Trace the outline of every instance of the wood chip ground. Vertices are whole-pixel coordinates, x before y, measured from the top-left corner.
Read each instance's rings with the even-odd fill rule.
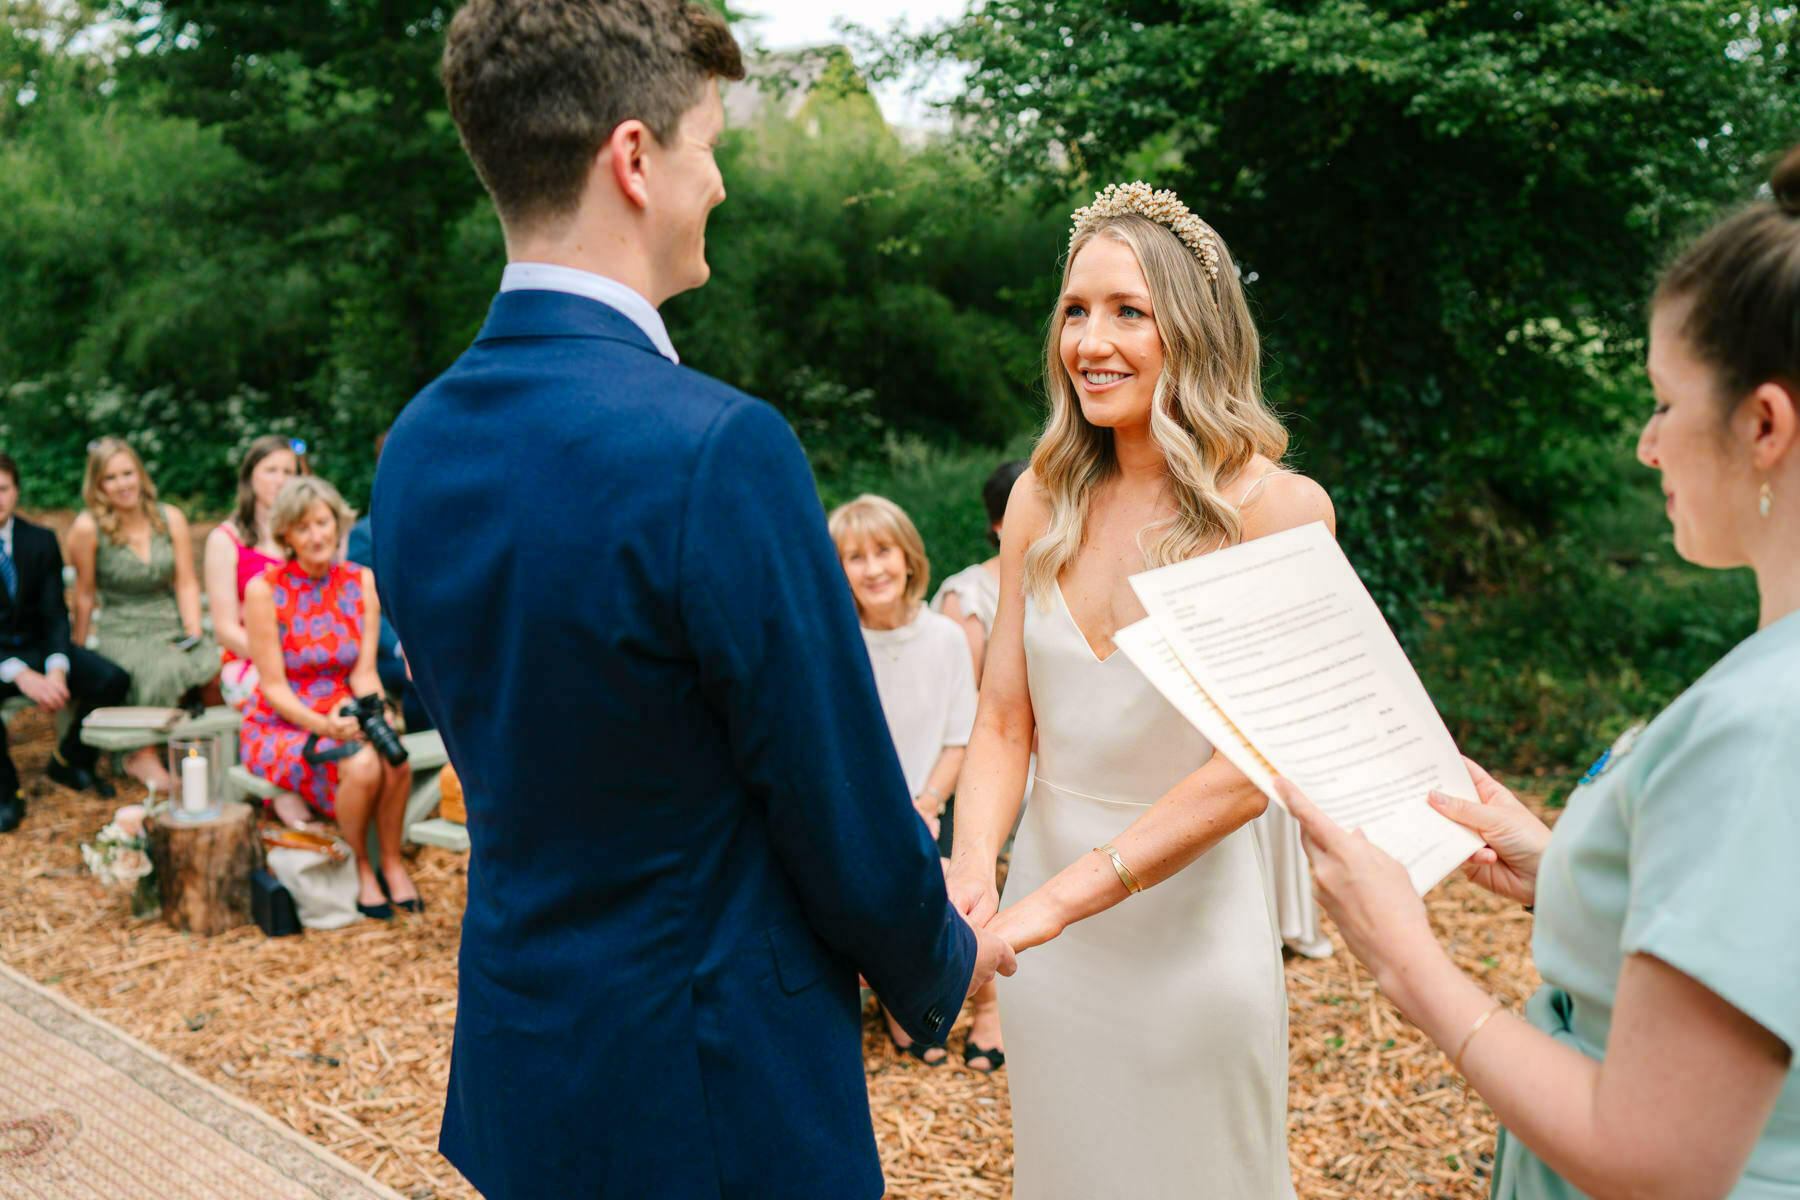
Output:
[[[456,955],[466,882],[464,857],[426,847],[412,868],[430,907],[424,915],[271,941],[253,926],[207,940],[176,933],[159,920],[131,918],[128,892],[103,889],[85,870],[77,847],[141,790],[125,780],[114,802],[57,789],[42,776],[51,738],[48,719],[30,711],[14,721],[10,739],[30,797],[26,825],[0,840],[0,958],[262,1108],[416,1200],[475,1197],[476,1193],[436,1151],[456,1003]],[[1365,1197],[1476,1200],[1484,1195],[1496,1128],[1491,1112],[1454,1077],[1444,1057],[1404,1022],[1342,948],[1335,957],[1318,961],[1290,958],[1290,1155],[1301,1200]],[[1010,1198],[1012,1151],[1005,1071],[983,1076],[960,1063],[967,1018],[951,1036],[951,1062],[935,1068],[895,1055],[873,1010],[865,1017],[865,1055],[874,1125],[894,1200]],[[1440,937],[1461,966],[1517,1008],[1538,983],[1529,959],[1530,916],[1459,880],[1433,893],[1428,906]]]

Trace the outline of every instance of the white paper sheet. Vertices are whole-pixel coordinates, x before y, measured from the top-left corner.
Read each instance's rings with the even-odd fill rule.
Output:
[[[1421,895],[1443,879],[1482,844],[1477,836],[1434,811],[1425,799],[1431,788],[1473,799],[1475,789],[1460,755],[1416,673],[1347,559],[1322,523],[1315,523],[1138,575],[1130,580],[1150,617],[1115,634],[1115,641],[1171,703],[1274,800],[1273,773],[1285,775],[1338,824],[1364,834],[1403,863]]]

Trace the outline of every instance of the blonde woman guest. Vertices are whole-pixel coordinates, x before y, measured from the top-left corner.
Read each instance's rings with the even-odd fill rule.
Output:
[[[236,498],[231,516],[208,534],[204,548],[203,574],[214,635],[223,651],[222,692],[227,704],[246,712],[253,702],[257,684],[241,610],[246,585],[271,566],[285,562],[285,552],[270,528],[270,514],[276,497],[286,480],[305,473],[304,444],[278,435],[265,435],[252,442],[239,466]]]
[[[89,447],[82,492],[85,508],[75,519],[67,537],[67,554],[76,571],[73,601],[72,641],[85,646],[93,633],[97,651],[130,673],[131,688],[127,704],[171,707],[191,701],[218,677],[221,661],[218,646],[203,633],[199,586],[187,520],[176,507],[158,502],[157,491],[140,457],[125,440],[104,436]],[[125,770],[143,782],[167,790],[170,780],[158,747],[145,747],[126,759]]]
[[[333,486],[313,476],[290,478],[278,492],[270,514],[270,530],[286,551],[285,561],[251,580],[245,590],[244,617],[251,656],[260,677],[257,695],[240,730],[241,759],[251,772],[285,790],[272,805],[287,825],[307,824],[315,812],[335,819],[356,856],[360,887],[357,907],[368,917],[392,917],[389,903],[417,912],[423,904],[401,858],[404,812],[410,789],[410,766],[390,764],[365,742],[357,720],[340,710],[351,699],[381,694],[376,664],[380,611],[371,571],[336,557],[354,517]],[[367,832],[372,821],[380,844],[380,869],[368,859]]]
[[[827,526],[836,547],[854,599],[884,715],[915,807],[935,837],[945,804],[956,788],[976,707],[976,690],[965,642],[956,624],[923,605],[929,579],[929,564],[920,535],[904,510],[886,498],[865,494],[833,510]],[[942,1045],[914,1041],[883,1008],[889,1035],[896,1049],[936,1066],[948,1056]]]
[[[1334,515],[1318,485],[1278,467],[1288,438],[1260,394],[1259,340],[1224,242],[1171,195],[1136,184],[1111,188],[1078,213],[1047,345],[1048,425],[1008,503],[1001,539],[1001,590],[959,802],[949,888],[959,906],[1022,953],[1019,975],[1000,988],[1014,1118],[1017,1200],[1083,1196],[1291,1198],[1287,1148],[1286,1002],[1280,953],[1258,841],[1247,826],[1266,808],[1262,795],[1187,723],[1113,645],[1114,631],[1144,616],[1127,580],[1133,573]],[[1032,794],[1012,852],[1006,907],[996,915],[995,860],[1019,806],[1035,734],[1038,758]]]
[[[1573,793],[1553,834],[1505,789],[1472,763],[1477,800],[1432,796],[1433,806],[1485,837],[1466,873],[1496,894],[1536,908],[1532,950],[1544,984],[1517,1017],[1459,970],[1438,945],[1401,866],[1363,839],[1345,835],[1289,785],[1286,795],[1306,831],[1323,901],[1353,951],[1399,1008],[1441,1047],[1502,1123],[1491,1190],[1495,1200],[1571,1200],[1579,1196],[1789,1198],[1800,1195],[1800,892],[1794,885],[1793,850],[1800,842],[1800,501],[1800,146],[1773,172],[1772,196],[1719,225],[1688,249],[1664,276],[1652,305],[1647,368],[1655,405],[1638,441],[1638,459],[1659,473],[1678,554],[1701,567],[1752,569],[1761,599],[1760,626],[1649,724],[1620,738]]]
[[[939,587],[931,602],[932,609],[960,623],[968,641],[978,687],[988,639],[998,607],[1000,578],[998,553],[946,578]],[[997,550],[1008,497],[1018,478],[1028,467],[1026,460],[1014,460],[1002,464],[993,471],[983,485],[982,498],[988,520],[990,540]]]

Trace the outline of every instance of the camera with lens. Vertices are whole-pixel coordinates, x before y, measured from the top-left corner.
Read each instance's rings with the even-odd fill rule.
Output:
[[[407,761],[409,753],[387,720],[383,699],[379,694],[371,693],[344,704],[339,711],[340,715],[355,717],[367,740],[390,765],[399,766]]]

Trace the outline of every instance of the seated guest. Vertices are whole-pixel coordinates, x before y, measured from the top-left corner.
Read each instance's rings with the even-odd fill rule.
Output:
[[[991,473],[981,489],[989,527],[989,540],[997,552],[988,559],[966,568],[944,580],[931,602],[931,608],[961,625],[969,643],[977,684],[980,680],[986,644],[998,606],[999,594],[999,533],[1013,485],[1028,466],[1026,460],[1012,460],[1001,464]]]
[[[959,776],[976,709],[976,687],[966,643],[957,624],[922,605],[929,579],[929,562],[916,527],[900,507],[882,496],[863,495],[835,509],[827,524],[850,585],[884,713],[914,805],[935,838],[939,832],[939,818]],[[914,1042],[884,1009],[890,1039],[897,1049],[934,1066],[946,1060],[943,1046]],[[997,1065],[998,1051],[989,1051],[989,1069]]]
[[[378,674],[386,694],[399,705],[407,731],[413,732],[431,729],[431,721],[411,684],[410,676],[402,652],[397,632],[384,613],[381,619],[377,664]],[[353,525],[347,539],[345,555],[348,561],[371,565],[374,561],[371,515],[365,513]],[[386,437],[385,431],[375,438],[375,452],[378,460]]]
[[[0,451],[0,700],[24,695],[46,711],[56,712],[72,706],[72,719],[51,758],[47,773],[54,782],[78,791],[91,789],[105,798],[115,794],[111,784],[94,774],[98,753],[80,743],[81,720],[95,708],[123,703],[131,684],[126,673],[107,659],[72,643],[62,575],[63,559],[54,533],[15,515],[21,474],[13,457]],[[0,832],[10,832],[23,820],[25,804],[17,773],[8,753],[4,728],[0,725]]]
[[[412,912],[423,908],[401,856],[404,814],[410,791],[410,766],[391,764],[366,740],[356,718],[341,711],[352,699],[381,694],[375,663],[380,611],[371,573],[364,567],[335,560],[353,516],[333,486],[316,476],[290,478],[278,493],[270,515],[270,530],[288,557],[249,582],[245,590],[244,617],[251,657],[259,674],[258,692],[240,731],[241,760],[252,773],[285,791],[272,805],[287,825],[306,825],[314,812],[335,818],[356,857],[360,883],[358,907],[367,917],[392,918],[387,900]],[[379,838],[380,871],[369,861],[367,832],[372,819]]]
[[[87,646],[91,625],[97,651],[126,670],[132,678],[128,704],[164,707],[193,702],[220,672],[219,648],[202,630],[200,595],[188,524],[177,507],[158,503],[156,489],[134,448],[121,439],[106,436],[90,446],[83,486],[84,511],[77,516],[67,537],[68,556],[76,571],[72,641]],[[167,790],[170,781],[160,747],[150,746],[127,758],[126,771],[148,785]]]
[[[241,605],[247,583],[271,566],[285,562],[284,552],[269,528],[269,517],[276,496],[285,481],[308,472],[303,458],[304,444],[278,435],[265,435],[252,442],[238,469],[237,495],[232,515],[210,532],[205,542],[203,571],[214,636],[224,655],[220,689],[227,704],[247,712],[256,691],[256,677],[241,616]]]

